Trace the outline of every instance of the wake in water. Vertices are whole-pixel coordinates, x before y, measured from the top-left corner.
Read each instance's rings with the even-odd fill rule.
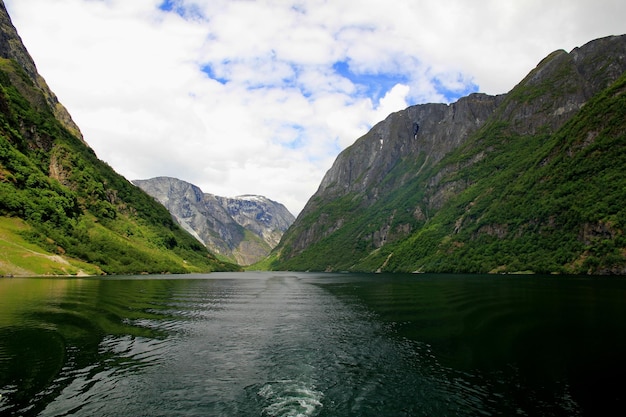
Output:
[[[293,380],[283,380],[266,383],[256,393],[262,400],[263,409],[262,410],[263,416],[274,417],[292,416],[293,417],[305,417],[316,416],[321,410],[323,393],[301,381]]]
[[[271,318],[265,315],[257,316],[258,323],[263,323],[265,336],[258,345],[258,355],[255,361],[256,375],[265,380],[246,387],[245,410],[251,414],[269,417],[382,416],[475,415],[482,411],[480,394],[475,391],[470,394],[464,385],[451,379],[447,371],[439,365],[428,346],[395,337],[393,330],[378,321],[372,313],[358,304],[346,304],[326,292],[323,288],[293,279],[271,281],[266,291],[256,299],[264,305],[270,301],[259,301],[269,296],[274,307]]]

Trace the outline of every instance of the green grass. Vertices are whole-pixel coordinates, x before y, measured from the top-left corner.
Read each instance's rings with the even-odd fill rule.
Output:
[[[51,275],[99,275],[103,272],[97,267],[88,263],[47,251],[39,246],[24,239],[24,235],[33,229],[22,220],[17,218],[0,217],[0,276],[28,276]]]
[[[41,91],[13,61],[0,59],[0,216],[21,218],[30,227],[22,233],[22,239],[52,254],[61,254],[93,265],[92,269],[109,274],[209,272],[219,270],[237,270],[237,265],[218,259],[173,221],[169,212],[161,205],[97,158],[94,152],[55,118]],[[52,262],[44,266],[24,270],[40,273],[60,274],[65,270]],[[7,270],[17,258],[13,255],[5,260]]]
[[[400,159],[377,186],[383,190],[374,204],[362,208],[358,203],[363,196],[346,196],[328,201],[318,196],[317,207],[291,229],[270,263],[272,269],[382,271],[549,273],[618,273],[626,269],[626,207],[626,74],[588,102],[570,121],[554,132],[539,126],[534,134],[518,134],[516,125],[503,118],[500,110],[460,147],[434,166],[422,167],[422,160]],[[547,81],[525,90],[521,85],[503,102],[503,106],[524,105],[547,95],[557,102],[562,91],[553,92]],[[317,235],[316,241],[299,253],[293,252],[293,242],[304,232]],[[375,246],[371,235],[384,228],[389,233],[383,247]],[[446,196],[441,207],[433,207],[428,203],[436,193]],[[570,68],[563,65],[556,70],[557,77],[567,78]],[[427,215],[421,221],[414,216],[417,207]],[[433,186],[430,179],[442,172],[447,173]],[[338,222],[342,225],[332,233],[323,233]],[[401,186],[384,187],[385,184],[399,184],[398,178],[406,179]],[[558,81],[559,86],[570,86],[567,81]],[[475,158],[482,152],[487,153],[485,158]]]

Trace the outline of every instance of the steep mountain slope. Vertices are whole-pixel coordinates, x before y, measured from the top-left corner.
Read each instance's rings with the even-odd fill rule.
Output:
[[[626,35],[595,40],[570,52],[557,51],[547,57],[508,94],[495,97],[473,94],[450,105],[433,104],[419,105],[391,115],[339,155],[318,189],[274,252],[273,268],[283,269],[417,271],[626,273],[626,244],[623,237],[626,195],[625,130],[624,75],[626,68]]]
[[[11,22],[3,4],[0,0],[0,248],[0,275],[19,274],[24,275],[37,274],[194,272],[233,269],[237,266],[219,261],[192,237],[175,224],[166,209],[99,160],[83,139],[68,113],[43,81]]]
[[[250,265],[266,257],[279,242],[283,234],[296,218],[281,204],[260,196],[251,195],[228,198],[202,192],[197,186],[178,179],[166,177],[159,177],[146,180],[137,180],[133,182],[164,205],[180,225],[188,231],[213,252],[241,265]]]

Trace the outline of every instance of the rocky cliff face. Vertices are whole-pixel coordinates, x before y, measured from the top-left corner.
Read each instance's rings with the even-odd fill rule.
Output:
[[[294,232],[288,235],[289,243],[286,254],[298,253],[343,225],[347,219],[342,216],[337,218],[327,215],[324,208],[327,203],[349,196],[363,211],[387,195],[393,189],[401,186],[427,167],[437,164],[444,156],[457,147],[471,134],[477,131],[493,113],[502,100],[504,96],[490,96],[483,94],[473,94],[452,104],[428,104],[413,106],[405,110],[391,114],[383,121],[374,126],[369,132],[340,154],[324,177],[317,191],[307,203],[299,218],[315,216],[320,212],[318,219],[307,225],[306,230],[295,232],[300,225],[296,221]],[[391,181],[386,179],[399,162],[407,159],[421,163],[416,172],[408,172],[404,175]]]
[[[392,114],[372,128],[368,133],[349,148],[340,154],[329,171],[325,175],[316,194],[339,196],[354,192],[361,193],[369,189],[371,199],[376,199],[379,193],[382,180],[397,163],[404,158],[419,158],[423,154],[424,164],[434,164],[452,150],[458,147],[467,136],[481,127],[494,111],[502,98],[489,96],[482,94],[473,94],[450,105],[440,104],[429,104],[413,106],[405,110]]]
[[[11,21],[3,1],[0,0],[0,57],[15,60],[43,93],[44,96],[55,116],[65,127],[77,137],[82,139],[82,135],[79,128],[74,122],[66,108],[61,104],[56,96],[51,90],[43,78],[38,73],[35,63],[23,43]]]
[[[265,258],[278,243],[283,234],[294,221],[293,215],[281,204],[261,196],[247,195],[231,198],[217,196],[203,192],[195,185],[171,177],[159,177],[146,180],[137,180],[133,182],[165,206],[180,225],[213,252],[235,261],[241,265],[249,265]]]
[[[441,235],[441,241],[410,255],[415,258],[415,269],[419,269],[419,258],[440,250],[442,244],[468,223],[464,213],[475,206],[455,207],[461,197],[475,191],[501,173],[507,172],[500,181],[510,182],[532,168],[538,157],[547,164],[551,159],[540,150],[557,140],[557,135],[571,119],[580,114],[587,103],[618,80],[626,69],[626,36],[614,36],[593,41],[570,52],[556,51],[544,59],[509,93],[498,96],[473,94],[452,104],[428,104],[413,106],[391,115],[340,154],[323,179],[318,190],[307,204],[276,250],[277,268],[386,270],[393,266],[392,258],[380,257],[380,253],[394,254],[393,245],[415,238],[429,228],[444,227],[436,218],[456,212],[454,221],[448,221],[449,232]],[[491,236],[504,236],[505,224],[488,224],[484,231],[492,230]],[[492,165],[492,172],[481,178],[475,171],[484,165]],[[481,197],[485,200],[494,198],[496,186],[492,186],[489,196]],[[518,165],[519,169],[515,175],[508,172]],[[521,166],[527,156],[529,165]],[[462,241],[459,245],[471,243]]]

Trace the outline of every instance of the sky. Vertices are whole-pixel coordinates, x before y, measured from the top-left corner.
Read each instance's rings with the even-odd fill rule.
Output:
[[[622,0],[249,0],[4,0],[13,22],[42,75],[79,126],[86,141],[102,159],[129,180],[168,176],[194,183],[205,192],[228,197],[258,193],[283,204],[296,216],[316,190],[338,154],[389,114],[415,104],[434,102],[450,103],[472,92],[499,94],[508,92],[548,54],[560,48],[567,51],[599,37],[626,33],[626,3]]]

